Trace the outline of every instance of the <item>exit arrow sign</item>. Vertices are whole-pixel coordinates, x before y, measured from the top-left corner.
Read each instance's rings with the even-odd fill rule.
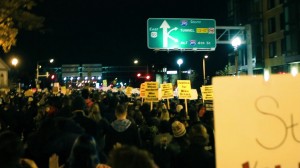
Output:
[[[168,50],[188,50],[195,51],[193,50],[210,51],[214,51],[216,47],[216,23],[214,19],[201,19],[179,18],[149,18],[147,21],[147,44],[149,49]]]

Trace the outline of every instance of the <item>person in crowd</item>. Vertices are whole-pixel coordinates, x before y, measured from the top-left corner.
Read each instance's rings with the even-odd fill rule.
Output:
[[[94,102],[90,109],[89,108],[88,117],[89,118],[96,122],[97,123],[98,131],[97,130],[98,139],[96,138],[98,150],[99,150],[99,157],[102,159],[100,160],[106,161],[107,156],[106,155],[103,151],[105,144],[105,136],[107,132],[109,125],[108,121],[104,118],[102,117],[100,109],[99,104],[98,102]]]
[[[109,127],[106,135],[105,142],[105,151],[107,154],[112,150],[114,145],[118,143],[119,143],[123,145],[133,145],[139,147],[141,146],[141,142],[137,125],[133,124],[131,121],[126,118],[127,116],[127,105],[123,103],[124,104],[118,104],[115,109],[115,115],[117,119],[112,122]]]
[[[192,126],[189,134],[189,138],[191,143],[189,147],[187,149],[180,153],[174,165],[174,168],[179,168],[183,167],[188,168],[199,168],[197,167],[206,168],[215,168],[216,166],[215,159],[215,155],[212,153],[206,150],[205,147],[208,144],[209,140],[209,136],[205,127],[203,124],[199,123]]]
[[[173,138],[172,133],[171,135],[172,130],[171,129],[171,125],[168,121],[164,120],[163,119],[160,123],[159,128],[159,133],[154,137],[152,149],[151,147],[150,151],[153,155],[154,160],[160,168],[169,168],[171,167],[171,163],[175,158],[176,154],[178,154],[179,149],[179,146],[170,144]]]
[[[20,137],[16,133],[9,130],[7,130],[0,133],[0,167],[3,168],[37,168],[37,167],[36,163],[32,160],[27,158],[23,158],[24,146],[22,142]]]
[[[164,121],[169,121],[170,119],[170,115],[168,109],[165,108],[161,110],[160,119],[161,121],[166,120]]]
[[[49,117],[53,117],[53,116],[57,115],[58,112],[61,107],[61,101],[60,97],[52,95],[51,95],[49,96],[48,96],[47,100],[45,106],[46,104],[46,111]]]
[[[86,108],[87,111],[84,112],[87,112],[89,110],[94,102],[92,101],[91,94],[88,88],[85,88],[81,90],[81,95],[84,99],[85,100]]]
[[[144,102],[140,108],[141,113],[142,113],[144,118],[147,123],[148,123],[151,117],[151,107],[149,102]]]
[[[100,163],[100,159],[98,155],[99,153],[95,139],[91,136],[87,134],[83,134],[79,136],[78,136],[75,141],[72,147],[72,149],[68,159],[64,165],[59,166],[59,157],[57,154],[53,154],[49,159],[49,168],[109,168],[109,166]]]
[[[102,115],[103,117],[107,119],[109,123],[113,122],[116,118],[115,113],[115,109],[119,102],[118,96],[117,98],[114,94],[113,95],[111,91],[106,91],[108,92],[104,95],[106,95],[104,99],[100,105],[101,112],[103,112]]]
[[[39,168],[43,168],[48,166],[48,160],[50,156],[54,153],[58,154],[60,157],[60,162],[65,163],[70,153],[73,144],[76,138],[80,135],[84,133],[83,128],[79,126],[76,122],[71,119],[66,118],[62,117],[51,117],[47,118],[43,121],[38,129],[30,134],[27,141],[25,142],[26,146],[24,156],[31,159],[35,161]]]
[[[172,128],[173,138],[171,142],[172,145],[177,146],[176,149],[178,149],[177,153],[179,153],[187,149],[190,144],[190,142],[188,138],[186,129],[184,124],[177,120],[173,122],[171,126]]]
[[[100,140],[100,136],[99,134],[101,133],[97,124],[95,121],[87,117],[85,112],[86,108],[86,104],[85,99],[81,96],[77,95],[72,101],[72,112],[73,114],[72,119],[77,123],[84,129],[86,133],[94,137],[98,143],[99,138]]]
[[[201,119],[201,122],[203,119],[203,123],[206,128],[209,135],[209,142],[206,148],[208,150],[212,152],[213,153],[215,153],[215,140],[214,131],[214,127],[213,112],[211,111],[207,111]]]
[[[148,151],[141,149],[138,148],[134,146],[123,145],[120,147],[118,147],[112,150],[109,156],[108,163],[108,165],[112,167],[113,168],[158,168],[158,167],[155,163],[151,155]]]
[[[71,104],[72,106],[72,100],[70,96],[64,95],[61,100],[61,108],[59,108],[58,113],[57,111],[56,116],[66,117],[68,118],[72,116],[72,111],[71,106],[72,108]]]

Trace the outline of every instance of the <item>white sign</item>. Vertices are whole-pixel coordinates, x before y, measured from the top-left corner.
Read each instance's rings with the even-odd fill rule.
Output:
[[[213,78],[215,137],[217,168],[299,168],[300,160],[300,76],[295,76],[287,75],[272,75],[268,81],[264,80],[263,76],[219,77]]]

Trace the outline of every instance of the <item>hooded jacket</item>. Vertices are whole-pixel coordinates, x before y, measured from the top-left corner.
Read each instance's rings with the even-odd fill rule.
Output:
[[[141,141],[140,139],[138,127],[128,119],[125,119],[121,120],[116,120],[112,122],[108,129],[108,131],[105,140],[105,152],[108,154],[111,150],[115,144],[119,143],[123,145],[132,145],[138,147],[142,146],[141,145]]]

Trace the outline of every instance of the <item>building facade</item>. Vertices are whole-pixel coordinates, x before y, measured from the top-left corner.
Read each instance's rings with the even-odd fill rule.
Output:
[[[251,28],[252,54],[255,65],[253,70],[255,74],[263,73],[264,68],[268,70],[272,73],[289,73],[293,68],[299,70],[300,55],[299,36],[300,26],[299,22],[300,10],[300,1],[296,0],[246,0],[248,1],[240,0],[228,0],[228,24],[238,26],[250,24]],[[241,47],[239,60],[243,60],[243,55],[247,53],[245,47]]]

